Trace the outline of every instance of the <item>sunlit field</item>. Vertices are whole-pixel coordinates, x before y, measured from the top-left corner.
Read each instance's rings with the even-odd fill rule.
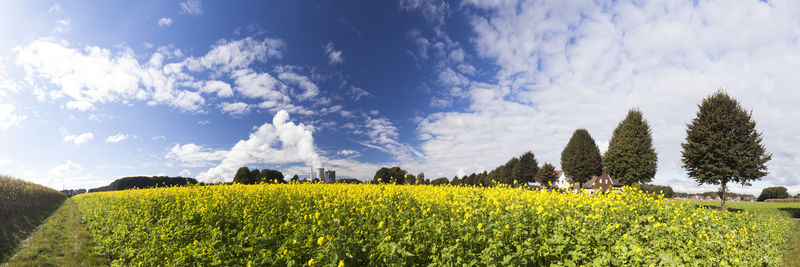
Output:
[[[98,253],[121,265],[162,265],[166,263],[180,265],[337,265],[354,266],[390,264],[546,265],[558,263],[581,265],[636,265],[707,264],[711,265],[780,266],[786,246],[787,235],[793,224],[790,219],[779,216],[762,216],[744,212],[723,212],[678,201],[669,201],[628,188],[616,193],[594,195],[536,191],[498,187],[489,188],[381,185],[303,184],[203,186],[134,190],[85,194],[74,197],[82,213],[84,223],[95,239]]]

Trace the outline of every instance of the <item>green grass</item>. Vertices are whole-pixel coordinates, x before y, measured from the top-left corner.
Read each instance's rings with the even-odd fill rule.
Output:
[[[91,236],[80,223],[80,212],[75,203],[72,199],[68,199],[37,230],[26,243],[24,248],[9,262],[4,266],[107,266],[108,262],[103,258],[91,253],[94,244]]]
[[[768,216],[781,216],[800,219],[800,203],[778,203],[756,202],[725,202],[728,209],[733,212],[740,211],[746,211],[750,213],[756,213]],[[788,250],[784,255],[784,266],[795,266],[800,267],[800,222],[796,222],[793,230],[789,232]],[[710,208],[719,208],[721,201],[689,201],[693,204]]]
[[[0,262],[7,260],[17,249],[19,243],[29,236],[31,232],[58,208],[66,197],[59,191],[36,184],[5,176],[0,175]]]

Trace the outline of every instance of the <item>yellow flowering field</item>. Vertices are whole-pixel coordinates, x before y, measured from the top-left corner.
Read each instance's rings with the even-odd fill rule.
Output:
[[[537,191],[500,187],[482,188],[442,186],[312,184],[263,184],[180,187],[93,193],[76,196],[85,224],[97,241],[96,253],[109,258],[117,265],[202,265],[242,266],[309,265],[346,266],[384,265],[552,265],[704,265],[779,266],[792,222],[783,217],[723,212],[694,206],[685,202],[667,201],[628,187],[621,192],[596,195]]]

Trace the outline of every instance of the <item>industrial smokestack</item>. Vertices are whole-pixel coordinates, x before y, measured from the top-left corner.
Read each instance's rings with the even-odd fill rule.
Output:
[[[324,168],[317,168],[317,178],[324,181]]]

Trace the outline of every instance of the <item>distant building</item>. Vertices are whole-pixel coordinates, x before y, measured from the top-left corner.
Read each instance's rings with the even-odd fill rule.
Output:
[[[316,178],[320,180],[321,181],[325,180],[324,179],[324,168],[317,168],[317,173]]]
[[[563,171],[560,170],[555,173],[559,175],[558,179],[555,184],[556,187],[564,189],[570,188],[574,189],[578,189],[582,188],[587,189],[590,191],[598,190],[602,191],[619,190],[624,185],[616,179],[611,178],[608,174],[604,172],[599,176],[594,176],[588,181],[582,184],[575,183],[572,179],[566,176]]]
[[[324,177],[323,181],[327,183],[334,183],[336,179],[335,176],[335,171],[333,170],[327,170],[329,171],[324,171]]]
[[[565,175],[563,171],[559,170],[554,173],[559,176],[554,186],[560,189],[565,189],[569,188],[572,183],[572,180]]]

